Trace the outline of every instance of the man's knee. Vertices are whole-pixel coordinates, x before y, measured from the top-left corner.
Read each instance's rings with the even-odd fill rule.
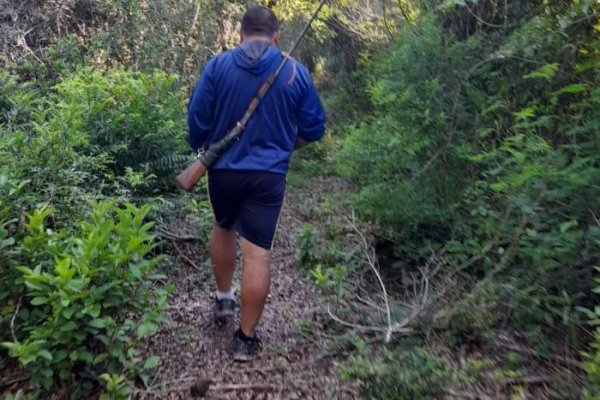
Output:
[[[263,263],[268,264],[270,257],[271,251],[266,249],[251,242],[244,238],[241,238],[240,243],[243,259],[248,262]]]

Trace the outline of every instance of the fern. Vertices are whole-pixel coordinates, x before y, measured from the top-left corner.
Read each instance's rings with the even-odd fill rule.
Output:
[[[188,166],[192,159],[189,155],[175,154],[170,154],[148,162],[143,165],[144,168],[157,174],[171,174],[179,172],[184,168]]]

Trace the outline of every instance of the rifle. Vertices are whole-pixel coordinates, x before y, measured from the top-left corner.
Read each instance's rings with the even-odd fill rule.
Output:
[[[194,163],[187,168],[176,177],[176,182],[179,187],[187,191],[191,191],[205,174],[208,169],[226,149],[227,149],[241,136],[247,123],[254,113],[262,100],[282,70],[302,39],[312,23],[318,15],[321,9],[327,0],[321,0],[316,10],[313,14],[311,18],[304,27],[275,71],[262,85],[259,89],[257,95],[253,98],[243,116],[229,132],[219,141],[212,144],[203,152],[199,152]]]

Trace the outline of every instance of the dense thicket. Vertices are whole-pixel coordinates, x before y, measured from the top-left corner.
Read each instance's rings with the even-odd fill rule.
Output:
[[[444,322],[450,338],[458,343],[497,336],[499,330],[515,330],[542,353],[558,345],[581,349],[590,339],[586,326],[589,311],[596,303],[592,290],[600,253],[600,108],[600,43],[597,1],[492,1],[467,1],[426,2],[416,23],[404,29],[392,46],[362,64],[361,73],[372,110],[342,138],[335,160],[336,171],[360,184],[354,203],[361,214],[377,222],[380,236],[393,245],[396,268],[404,269],[424,263],[434,254],[442,255],[448,275],[460,274],[466,290],[451,307],[437,314]],[[598,383],[597,357],[588,363],[591,379]]]

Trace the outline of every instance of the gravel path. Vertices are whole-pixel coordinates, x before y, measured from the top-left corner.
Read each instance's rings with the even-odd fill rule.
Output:
[[[161,357],[162,363],[148,390],[140,397],[146,399],[191,399],[190,387],[202,380],[209,380],[213,382],[205,398],[212,399],[356,399],[356,383],[341,384],[336,377],[333,368],[334,361],[325,351],[318,331],[328,322],[323,309],[323,302],[312,288],[312,284],[296,270],[296,236],[303,223],[287,203],[282,212],[273,255],[271,292],[258,331],[264,347],[256,360],[246,364],[233,363],[230,351],[231,339],[239,318],[225,326],[216,326],[211,319],[211,294],[214,289],[204,246],[188,242],[176,245],[200,268],[196,269],[180,258],[181,264],[169,272],[169,279],[177,288],[172,296],[167,314],[169,320],[146,345],[147,352]],[[235,285],[239,285],[239,264],[237,274]]]

